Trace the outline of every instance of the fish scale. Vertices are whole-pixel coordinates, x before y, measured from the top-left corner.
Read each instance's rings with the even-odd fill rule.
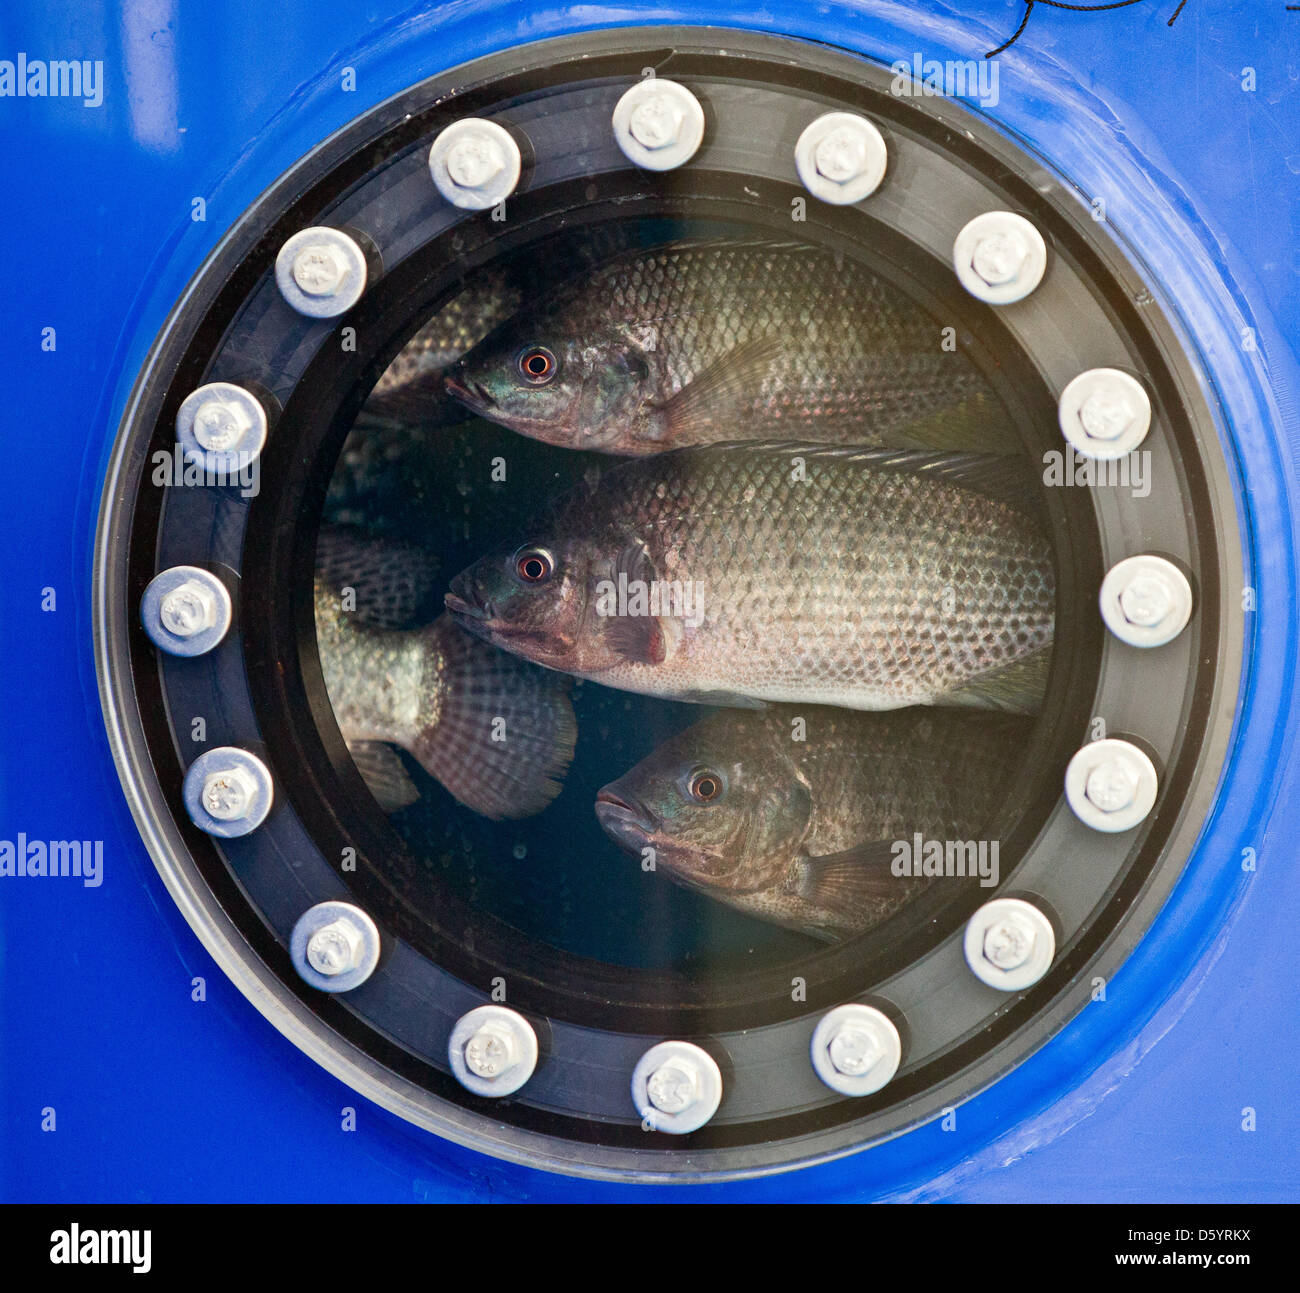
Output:
[[[901,312],[884,282],[847,259],[837,269],[831,256],[799,249],[677,248],[645,257],[628,273],[622,260],[596,274],[596,295],[607,293],[615,316],[664,325],[659,342],[666,349],[673,394],[731,351],[774,334],[781,336],[782,351],[754,393],[754,407],[782,420],[819,422],[874,410],[903,418],[920,417],[937,403],[949,403],[958,392],[974,394],[981,381],[965,361],[940,351],[938,325],[916,311]],[[891,365],[902,364],[905,381],[884,383],[880,369],[881,342]]]
[[[743,453],[719,455],[697,475],[691,462],[671,464],[667,497],[649,502],[645,525],[678,550],[682,572],[705,583],[707,613],[700,632],[687,631],[679,655],[655,669],[657,684],[669,690],[740,690],[770,701],[814,697],[821,688],[844,689],[865,708],[927,700],[981,672],[1007,665],[1051,639],[1052,593],[1048,547],[1005,507],[975,495],[918,478],[888,474],[868,497],[859,497],[862,473],[824,462],[806,482],[791,483],[786,455],[766,460]],[[943,588],[953,586],[957,610],[942,623],[937,615]],[[618,665],[604,681],[645,674],[647,665]],[[995,561],[1003,569],[1001,587],[981,565]],[[757,490],[756,510],[742,513],[751,485]],[[792,527],[797,520],[807,523],[801,547]],[[936,525],[931,512],[942,507],[948,522]],[[710,523],[731,515],[742,518],[733,526]],[[1000,521],[1006,531],[989,533]]]

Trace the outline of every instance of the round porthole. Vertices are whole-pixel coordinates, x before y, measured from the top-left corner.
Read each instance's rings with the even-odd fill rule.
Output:
[[[1224,608],[1240,595],[1240,563],[1213,411],[1180,336],[1125,253],[1043,166],[949,102],[892,95],[888,71],[821,47],[730,32],[725,56],[702,32],[664,28],[569,38],[439,76],[357,120],[270,188],[209,259],[156,344],[127,411],[103,500],[97,563],[99,676],[119,771],[162,877],[217,960],[284,1033],[364,1094],[421,1126],[486,1152],[554,1170],[624,1179],[746,1176],[839,1155],[905,1131],[991,1082],[1085,1006],[1093,973],[1131,950],[1179,875],[1213,791],[1230,728],[1242,648]]]

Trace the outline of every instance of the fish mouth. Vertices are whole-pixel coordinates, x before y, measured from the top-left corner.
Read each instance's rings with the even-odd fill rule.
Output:
[[[444,596],[445,609],[460,628],[471,635],[495,646],[502,635],[501,626],[494,621],[488,608],[453,592],[449,591]]]
[[[444,386],[448,393],[474,411],[484,411],[492,409],[495,402],[484,386],[480,383],[457,374],[453,371],[444,375]]]
[[[643,806],[625,798],[609,787],[604,787],[596,793],[595,814],[601,827],[619,843],[629,847],[638,847],[649,838],[654,828],[652,819]]]
[[[470,602],[458,594],[449,591],[445,594],[444,603],[447,610],[462,621],[473,621],[486,627],[490,617],[487,609],[475,603]]]

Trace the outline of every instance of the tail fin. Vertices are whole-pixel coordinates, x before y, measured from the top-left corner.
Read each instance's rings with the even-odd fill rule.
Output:
[[[475,638],[457,626],[449,615],[443,615],[426,630],[431,654],[442,660],[442,700],[436,720],[419,734],[410,752],[460,802],[489,818],[522,818],[541,812],[561,790],[564,775],[574,754],[577,730],[566,678],[518,659]]]

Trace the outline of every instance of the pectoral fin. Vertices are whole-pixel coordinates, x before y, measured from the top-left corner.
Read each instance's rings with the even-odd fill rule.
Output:
[[[764,337],[733,349],[696,376],[657,410],[666,428],[666,440],[683,444],[713,438],[709,432],[721,422],[732,420],[752,404],[772,365],[782,352],[782,343],[776,337]]]
[[[935,705],[986,709],[1025,714],[1035,714],[1040,710],[1046,692],[1052,649],[1048,644],[1018,662],[979,677],[961,687],[934,699]]]
[[[889,840],[871,840],[834,854],[801,858],[796,862],[793,888],[797,895],[819,906],[844,914],[846,924],[858,923],[850,918],[855,914],[868,915],[879,910],[889,899],[899,896],[901,888],[899,879],[892,874],[891,865],[895,850],[894,842]]]
[[[629,662],[652,665],[662,664],[668,655],[673,637],[662,618],[650,613],[650,591],[657,577],[656,567],[645,543],[632,537],[614,558],[611,581],[615,589],[626,590],[627,606],[620,605],[607,617],[606,636],[608,646]]]
[[[658,617],[646,615],[627,615],[611,618],[606,632],[607,644],[624,659],[630,662],[649,665],[660,665],[668,658],[670,638],[664,622]]]

